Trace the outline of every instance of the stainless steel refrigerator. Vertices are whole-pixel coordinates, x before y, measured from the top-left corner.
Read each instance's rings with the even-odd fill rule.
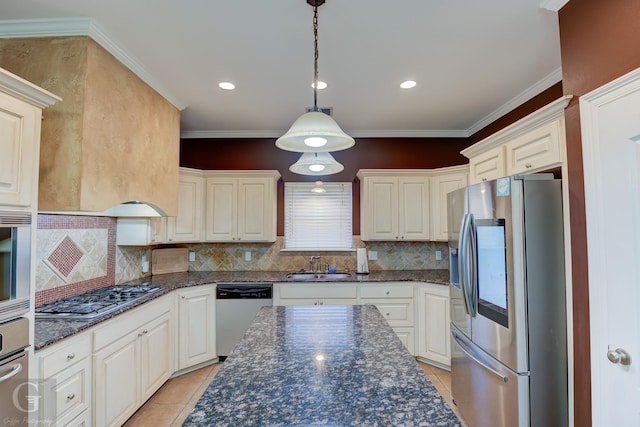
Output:
[[[470,427],[551,427],[568,426],[568,407],[565,281],[561,181],[549,173],[502,178],[473,185],[447,194],[451,285],[450,289],[452,352],[452,397]]]

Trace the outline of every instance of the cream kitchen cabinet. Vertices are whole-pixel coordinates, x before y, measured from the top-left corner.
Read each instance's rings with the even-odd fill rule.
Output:
[[[167,242],[171,243],[184,242],[197,242],[202,241],[203,231],[204,180],[201,171],[181,167],[179,176],[178,199],[178,212],[176,217],[168,217],[167,222]]]
[[[500,146],[478,155],[471,158],[469,163],[470,173],[470,184],[473,184],[502,177],[507,175],[505,163],[505,158],[504,147]]]
[[[220,242],[273,242],[276,238],[276,219],[277,196],[276,187],[280,174],[276,171],[259,171],[215,172],[207,171],[206,178],[205,241]]]
[[[315,283],[317,284],[299,283],[293,283],[284,285],[274,284],[273,301],[273,305],[315,305],[319,306],[326,305],[354,305],[358,303],[357,286],[351,283],[339,284]]]
[[[417,356],[424,361],[448,369],[450,366],[451,352],[450,345],[450,323],[449,290],[447,286],[429,283],[422,283],[418,286],[417,293],[418,299],[417,303],[419,315],[417,329],[418,333],[417,346],[418,344]]]
[[[173,371],[174,337],[172,311],[174,295],[165,295],[102,324],[93,332],[94,348],[93,363],[94,371],[93,392],[95,405],[94,412],[96,427],[121,425],[168,379]]]
[[[363,284],[359,286],[359,304],[371,304],[376,306],[392,328],[396,333],[411,355],[415,354],[414,287],[413,285],[409,285],[396,283],[387,283],[383,284]]]
[[[0,154],[0,206],[37,209],[40,141],[41,129],[42,109],[62,100],[56,96],[26,81],[19,77],[0,68]]]
[[[395,241],[411,241],[430,240],[429,178],[427,171],[374,170],[359,170],[358,175],[361,182],[361,234],[362,240]]]
[[[506,167],[508,175],[531,173],[561,165],[561,144],[564,144],[565,139],[564,132],[565,132],[564,119],[559,119],[540,127],[507,143],[505,147],[506,156]]]
[[[90,425],[92,400],[91,381],[92,376],[91,353],[91,333],[82,333],[74,337],[56,344],[36,353],[36,377],[43,379],[39,386],[39,391],[41,398],[38,403],[39,416],[38,423],[42,425],[69,426]]]
[[[216,338],[215,333],[216,327],[215,323],[216,319],[215,311],[216,303],[216,285],[203,285],[184,289],[177,291],[178,301],[178,316],[177,341],[178,353],[177,358],[178,362],[177,371],[189,368],[212,360],[216,358]]]
[[[564,164],[566,156],[566,146],[564,111],[573,95],[566,95],[532,113],[509,126],[462,151],[463,155],[470,159],[470,183],[472,184],[505,176],[538,172],[558,167]]]
[[[167,243],[167,217],[131,218],[123,217],[117,219],[116,245],[121,246],[144,246]]]
[[[448,241],[447,193],[468,186],[469,168],[465,164],[464,166],[457,166],[439,169],[434,172],[431,178],[431,240],[442,241]]]

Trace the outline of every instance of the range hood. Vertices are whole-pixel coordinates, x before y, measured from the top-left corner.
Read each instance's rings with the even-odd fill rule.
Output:
[[[38,210],[42,212],[73,215],[120,216],[177,216],[178,200],[180,129],[180,111],[88,36],[65,36],[12,39],[0,39],[0,49],[9,52],[28,52],[28,55],[6,55],[8,70],[60,96],[64,100],[45,110],[41,136],[38,201]]]
[[[165,217],[168,215],[160,208],[150,203],[146,203],[141,201],[131,201],[119,204],[108,209],[103,212],[105,216],[118,217]]]

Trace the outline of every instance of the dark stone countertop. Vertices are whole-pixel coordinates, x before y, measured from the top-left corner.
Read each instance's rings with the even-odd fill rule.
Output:
[[[182,427],[221,426],[407,426],[461,426],[460,422],[408,352],[375,306],[371,305],[350,306],[291,306],[263,307],[250,326],[243,339],[229,356],[185,421]]]
[[[38,350],[114,317],[137,306],[174,290],[187,287],[216,283],[230,283],[257,282],[280,283],[296,282],[287,278],[287,272],[277,271],[273,272],[255,271],[239,272],[235,271],[229,272],[207,271],[203,272],[196,272],[174,273],[157,275],[125,283],[129,285],[148,283],[159,286],[160,290],[156,291],[132,305],[128,305],[117,311],[88,320],[44,319],[35,319],[35,350]],[[449,284],[449,270],[392,270],[388,271],[372,272],[366,275],[354,274],[352,278],[341,280],[332,279],[324,281],[320,279],[305,283],[337,283],[350,282],[365,283],[388,282],[429,282],[445,285]]]

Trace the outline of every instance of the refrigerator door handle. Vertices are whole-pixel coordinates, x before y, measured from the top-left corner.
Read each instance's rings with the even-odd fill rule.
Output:
[[[452,329],[451,331],[451,335],[454,341],[460,350],[470,359],[487,370],[501,379],[505,384],[509,380],[507,376],[505,376],[495,369],[491,367],[488,363],[484,361],[479,357],[473,354],[473,350],[467,346],[463,339]]]
[[[468,287],[470,304],[471,314],[472,317],[476,317],[478,304],[478,296],[477,269],[478,265],[477,256],[477,249],[476,228],[473,214],[469,214],[468,229],[469,240],[470,244],[468,249],[470,262]]]
[[[460,286],[463,296],[466,315],[471,315],[471,305],[467,289],[469,269],[469,264],[468,260],[469,248],[468,235],[467,231],[469,223],[469,214],[464,214],[461,225],[460,234],[458,266],[458,270],[460,274]]]

